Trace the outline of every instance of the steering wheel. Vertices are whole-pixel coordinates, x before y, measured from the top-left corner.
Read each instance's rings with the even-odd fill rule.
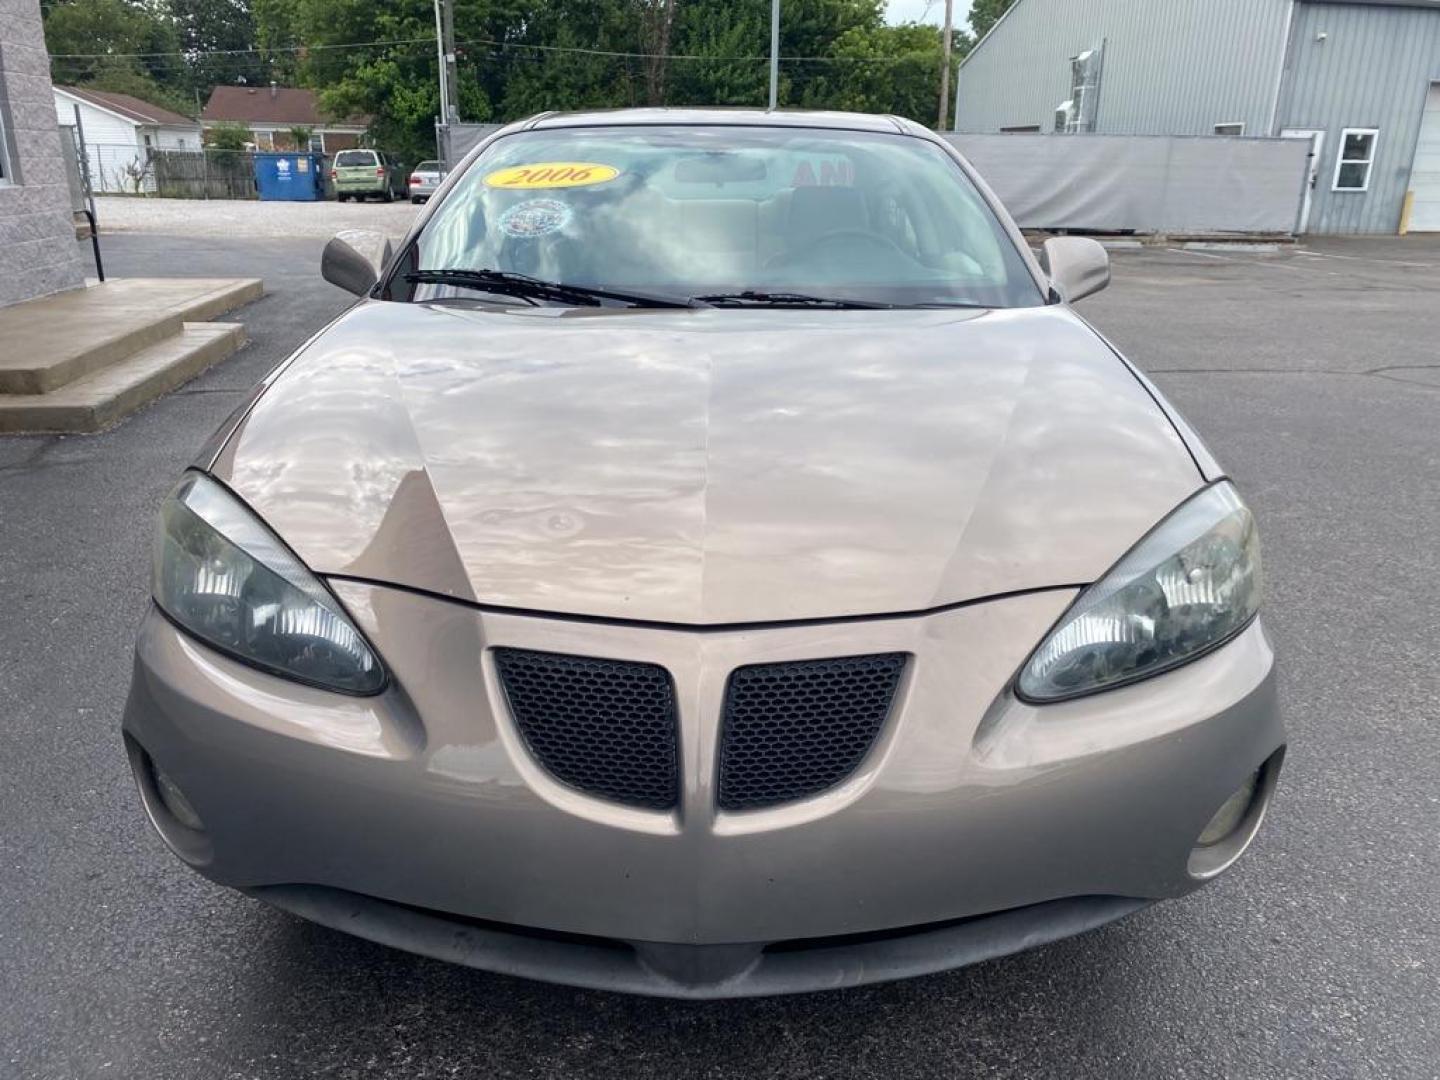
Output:
[[[919,264],[889,238],[882,235],[859,229],[844,229],[825,234],[800,247],[780,252],[767,261],[767,269],[784,269],[812,262],[820,262],[832,259],[851,259],[859,263],[869,263],[878,258],[889,257],[910,268]]]

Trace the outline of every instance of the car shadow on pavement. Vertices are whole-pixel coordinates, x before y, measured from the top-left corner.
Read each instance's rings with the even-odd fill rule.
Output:
[[[1143,1017],[1146,972],[1173,962],[1175,930],[1166,914],[1151,909],[1086,935],[954,972],[882,985],[794,996],[706,1002],[673,1001],[562,987],[478,971],[419,957],[342,934],[255,903],[252,913],[268,964],[253,969],[246,1002],[236,1002],[233,1032],[218,1035],[217,1044],[239,1050],[249,1062],[300,1051],[308,1073],[355,1063],[357,1035],[364,1043],[364,1059],[378,1074],[431,1075],[483,1067],[497,1075],[678,1076],[935,1075],[1006,1063],[1043,1028],[1051,1048],[1069,1045],[1074,1053],[1052,1060],[1056,1075],[1076,1076],[1083,1058],[1109,1060],[1110,1047],[1133,1038],[1137,1007]]]

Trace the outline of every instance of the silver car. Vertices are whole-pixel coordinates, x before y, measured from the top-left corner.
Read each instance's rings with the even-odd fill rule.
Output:
[[[427,201],[437,190],[446,174],[443,164],[437,160],[420,161],[411,171],[408,180],[408,191],[412,203],[418,204]]]
[[[159,515],[152,605],[141,627],[123,732],[147,814],[173,852],[206,877],[323,924],[436,958],[556,982],[676,997],[745,996],[839,987],[947,969],[1072,935],[1198,888],[1237,860],[1259,830],[1285,754],[1271,645],[1259,619],[1260,559],[1254,519],[1221,466],[1154,387],[1070,307],[1109,281],[1105,250],[1081,237],[1047,240],[1038,261],[982,181],[952,148],[916,123],[861,115],[668,110],[546,116],[505,128],[471,152],[395,253],[375,234],[342,234],[325,251],[323,273],[362,298],[269,376],[180,479]]]

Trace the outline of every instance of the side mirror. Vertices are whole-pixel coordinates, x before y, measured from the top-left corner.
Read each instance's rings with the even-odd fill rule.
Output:
[[[327,244],[322,254],[321,271],[325,280],[356,295],[364,296],[374,287],[392,256],[390,240],[382,233],[366,230],[346,230],[336,234]]]
[[[1090,238],[1066,236],[1047,239],[1043,245],[1041,258],[1042,264],[1053,286],[1064,302],[1073,303],[1105,288],[1110,283],[1110,265],[1107,251],[1100,243]]]

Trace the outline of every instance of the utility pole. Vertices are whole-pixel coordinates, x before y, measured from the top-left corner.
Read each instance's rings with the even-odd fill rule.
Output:
[[[455,87],[453,16],[452,0],[434,0],[437,41],[437,58],[439,82],[439,113],[437,119],[437,155],[448,163],[450,142],[449,133],[451,123],[458,120],[458,112],[453,103]]]
[[[946,131],[949,105],[953,20],[953,0],[945,0],[945,16],[942,34],[942,66],[940,86],[937,131]]]
[[[771,27],[771,47],[769,81],[769,101],[768,108],[773,111],[777,108],[778,98],[779,53],[780,43],[780,0],[772,0]]]
[[[454,0],[440,0],[443,17],[442,37],[446,92],[444,117],[447,124],[459,123],[458,108],[458,92],[454,24]]]
[[[202,133],[200,139],[199,151],[201,156],[202,170],[202,186],[203,198],[208,201],[210,197],[210,190],[208,164],[208,152],[205,146],[203,124],[201,120],[203,109],[201,103],[200,91],[197,86],[194,92],[195,96],[196,114],[197,123],[202,123]]]
[[[442,0],[434,0],[435,21],[437,44],[437,64],[439,84],[439,123],[443,126],[447,122],[448,104],[448,95],[446,61],[446,53],[441,8]]]

